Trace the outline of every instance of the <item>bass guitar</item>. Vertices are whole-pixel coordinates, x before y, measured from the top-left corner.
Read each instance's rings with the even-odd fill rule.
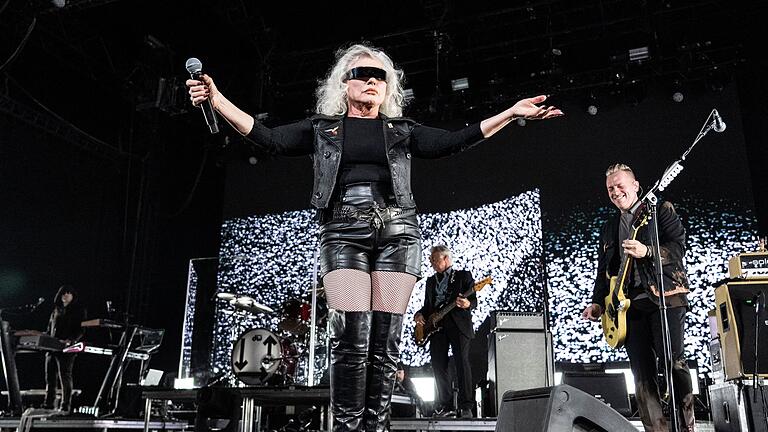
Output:
[[[601,320],[604,336],[608,344],[614,348],[620,348],[624,345],[627,333],[626,324],[626,315],[632,301],[626,297],[625,288],[633,267],[633,260],[631,255],[626,253],[621,263],[619,275],[611,277],[609,294],[604,298],[604,310],[601,316]],[[644,213],[637,217],[633,222],[629,239],[636,240],[637,234],[640,228],[648,223],[649,217],[648,213]]]
[[[450,302],[441,307],[438,311],[433,313],[426,319],[424,324],[417,323],[414,332],[415,343],[419,346],[423,346],[428,342],[430,337],[435,333],[442,329],[442,325],[440,322],[456,305],[455,301],[450,301]],[[461,294],[463,297],[467,297],[473,293],[479,291],[492,282],[492,277],[487,277],[477,282],[466,292]]]

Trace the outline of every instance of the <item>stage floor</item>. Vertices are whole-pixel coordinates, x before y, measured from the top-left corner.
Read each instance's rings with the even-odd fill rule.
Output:
[[[128,419],[68,418],[60,416],[53,416],[46,418],[35,418],[32,422],[32,429],[53,429],[86,430],[96,429],[105,430],[144,430],[145,424],[144,419]],[[149,430],[193,430],[195,426],[179,421],[164,421],[154,420],[149,422]],[[0,431],[4,432],[9,431],[16,431],[20,424],[20,417],[9,417],[7,418],[0,418]]]
[[[430,418],[412,419],[392,419],[391,426],[391,431],[495,431],[496,423],[496,418],[464,419],[434,419]],[[143,430],[145,426],[143,419],[97,419],[50,417],[48,418],[34,419],[33,428],[38,429],[66,429],[73,430],[90,429],[113,430]],[[152,420],[149,424],[149,430],[170,430],[189,431],[194,430],[194,425],[179,421],[162,421]],[[20,418],[0,418],[0,431],[15,431],[20,423]],[[714,425],[707,421],[697,421],[697,432],[714,432]],[[644,430],[639,420],[635,420],[631,423],[640,431]]]

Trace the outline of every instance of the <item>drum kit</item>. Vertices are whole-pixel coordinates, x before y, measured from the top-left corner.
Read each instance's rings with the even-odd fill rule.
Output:
[[[261,327],[248,329],[240,334],[236,334],[238,327],[236,321],[231,324],[233,344],[230,361],[230,376],[247,385],[289,385],[297,382],[300,359],[306,356],[312,322],[311,303],[303,299],[293,298],[283,302],[278,312],[248,296],[223,292],[215,295],[220,300],[226,302],[229,307],[228,312],[233,319],[278,314],[278,332]],[[316,329],[324,329],[326,324],[327,310],[322,288],[317,288]]]

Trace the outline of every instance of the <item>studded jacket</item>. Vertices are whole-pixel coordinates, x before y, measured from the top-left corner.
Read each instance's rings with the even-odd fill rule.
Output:
[[[316,115],[308,119],[269,129],[257,121],[247,136],[256,146],[271,154],[292,156],[309,155],[313,158],[314,183],[311,204],[318,209],[326,209],[336,185],[344,144],[344,122],[341,116]],[[380,115],[383,126],[387,158],[392,179],[393,189],[398,207],[406,208],[416,208],[411,187],[411,157],[426,158],[437,158],[461,152],[484,140],[479,122],[454,132],[422,125],[406,118],[390,118]]]

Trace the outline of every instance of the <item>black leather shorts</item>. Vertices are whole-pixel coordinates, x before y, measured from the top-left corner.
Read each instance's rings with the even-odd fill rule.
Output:
[[[322,218],[320,229],[320,268],[321,276],[338,269],[355,269],[369,273],[373,271],[386,271],[407,273],[420,278],[422,257],[421,236],[415,209],[403,209],[396,206],[394,197],[386,187],[376,183],[358,183],[345,187],[331,209],[327,210]]]

